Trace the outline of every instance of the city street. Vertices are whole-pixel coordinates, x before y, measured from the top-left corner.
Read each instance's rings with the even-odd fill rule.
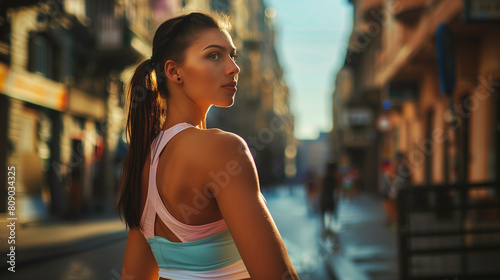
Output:
[[[330,279],[324,264],[328,256],[319,235],[320,221],[318,216],[308,216],[303,189],[299,186],[291,190],[287,187],[279,188],[274,192],[264,192],[270,210],[286,245],[288,252],[297,271],[303,280],[312,279]],[[0,279],[7,279],[68,280],[94,280],[98,279],[109,280],[119,280],[122,259],[125,247],[125,239],[122,238],[108,245],[74,254],[50,259],[40,262],[16,265],[16,272],[12,273],[4,271],[0,272]]]

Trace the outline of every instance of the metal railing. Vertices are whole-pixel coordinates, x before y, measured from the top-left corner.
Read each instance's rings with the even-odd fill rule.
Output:
[[[400,280],[429,280],[500,279],[500,184],[496,182],[485,182],[483,183],[423,186],[415,186],[404,188],[398,191],[397,201],[398,213],[398,240]]]

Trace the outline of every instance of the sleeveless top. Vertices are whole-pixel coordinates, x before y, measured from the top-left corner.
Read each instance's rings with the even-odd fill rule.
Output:
[[[160,277],[179,280],[186,279],[238,279],[251,278],[243,262],[232,237],[228,229],[224,219],[201,225],[188,225],[176,219],[167,209],[163,203],[158,191],[156,183],[156,177],[159,155],[171,138],[184,129],[195,126],[187,123],[179,123],[166,130],[162,130],[153,141],[151,147],[151,156],[148,191],[146,202],[141,219],[141,231],[149,244],[158,264]],[[156,214],[167,227],[178,237],[181,242],[172,242],[163,237],[154,235]]]

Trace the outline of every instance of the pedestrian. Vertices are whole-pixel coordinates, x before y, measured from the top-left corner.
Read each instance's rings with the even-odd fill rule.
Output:
[[[336,218],[337,207],[338,197],[337,190],[340,178],[337,164],[333,162],[329,162],[326,166],[325,174],[323,178],[322,183],[319,201],[320,207],[320,212],[322,224],[322,231],[323,235],[330,234],[331,223],[332,219]]]
[[[303,184],[306,192],[306,196],[308,208],[310,213],[318,213],[319,209],[318,196],[318,179],[315,170],[312,168],[308,168],[306,172],[305,177]]]
[[[236,60],[236,50],[229,34],[229,23],[226,17],[197,13],[191,13],[170,19],[160,25],[154,35],[151,59],[144,60],[136,69],[129,87],[127,130],[129,149],[122,168],[116,202],[129,230],[122,270],[122,279],[251,279],[298,279],[280,234],[268,210],[258,182],[258,176],[253,158],[245,141],[235,134],[216,129],[206,129],[206,116],[211,106],[230,107],[234,101],[239,70]]]
[[[390,224],[391,229],[395,231],[397,228],[398,213],[397,208],[397,195],[399,190],[403,188],[408,187],[411,183],[411,170],[405,157],[402,152],[397,152],[395,156],[396,163],[395,166],[395,174],[392,176],[389,175],[383,182],[382,193],[385,199],[384,202],[384,207],[386,214],[388,224]]]
[[[396,161],[396,167],[395,174],[396,172],[395,180],[392,181],[391,188],[394,193],[393,197],[396,197],[397,191],[403,188],[408,187],[411,183],[411,179],[412,171],[410,167],[409,163],[402,152],[397,152],[395,157]]]
[[[342,185],[343,193],[344,197],[350,200],[351,200],[357,196],[359,192],[359,171],[357,167],[351,167],[347,173],[342,177]]]

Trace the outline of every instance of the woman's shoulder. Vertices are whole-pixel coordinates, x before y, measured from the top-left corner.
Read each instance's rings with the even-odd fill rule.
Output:
[[[204,171],[219,170],[227,167],[228,164],[232,164],[236,161],[248,161],[250,156],[248,146],[243,138],[234,133],[215,128],[200,130],[191,129],[191,135],[186,135],[187,141],[182,141],[184,146],[183,153],[183,158],[192,164],[191,167],[197,166],[200,170],[201,174],[209,174],[209,172],[201,172]]]
[[[183,142],[183,146],[182,153],[184,154],[188,153],[194,157],[200,162],[204,159],[209,159],[213,163],[214,158],[224,158],[237,156],[237,154],[244,155],[248,149],[248,146],[245,140],[240,136],[232,132],[225,131],[217,128],[211,128],[209,129],[190,129],[181,142]]]
[[[196,146],[206,150],[211,149],[216,149],[214,150],[222,149],[237,148],[241,146],[247,146],[246,141],[240,136],[232,132],[222,130],[218,128],[202,129],[193,130],[193,141],[203,145]]]

